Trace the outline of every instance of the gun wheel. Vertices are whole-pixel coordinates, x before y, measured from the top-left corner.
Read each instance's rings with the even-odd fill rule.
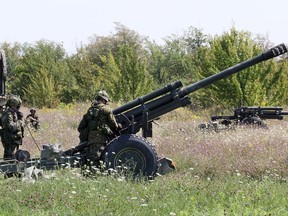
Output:
[[[128,134],[126,135],[122,135],[114,139],[108,144],[103,153],[103,160],[108,169],[112,169],[120,172],[131,173],[135,176],[136,175],[150,176],[154,176],[158,169],[158,157],[155,149],[152,143],[142,137],[137,136],[133,134]]]
[[[17,160],[20,162],[28,162],[26,161],[30,160],[30,153],[28,151],[24,150],[17,150],[15,154],[16,161]]]

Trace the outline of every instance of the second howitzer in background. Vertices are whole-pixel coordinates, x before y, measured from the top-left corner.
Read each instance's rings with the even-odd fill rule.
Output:
[[[200,124],[199,127],[201,129],[205,129],[217,131],[229,129],[235,129],[235,126],[242,125],[249,125],[254,126],[265,127],[266,129],[267,126],[264,121],[265,120],[270,119],[274,119],[283,120],[284,116],[288,115],[288,111],[283,111],[283,108],[279,107],[239,107],[234,110],[234,114],[232,115],[226,115],[212,116],[210,122],[206,124]]]
[[[263,120],[270,119],[275,119],[282,120],[284,117],[284,115],[288,115],[288,111],[283,111],[283,108],[279,107],[239,107],[241,108],[236,108],[234,111],[234,115],[228,116],[212,116],[211,119],[212,121],[221,120],[222,120],[224,124],[228,124],[229,120],[231,123],[233,122],[237,124],[252,124],[261,126],[265,124]]]

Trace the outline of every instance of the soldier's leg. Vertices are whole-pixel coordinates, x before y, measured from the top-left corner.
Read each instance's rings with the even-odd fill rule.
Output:
[[[87,152],[87,159],[89,159],[92,163],[96,161],[98,158],[96,153],[98,149],[98,145],[96,143],[92,143],[88,145]]]
[[[3,143],[4,151],[4,157],[3,155],[4,160],[16,159],[15,158],[15,154],[14,154],[17,147],[18,146],[12,143]]]

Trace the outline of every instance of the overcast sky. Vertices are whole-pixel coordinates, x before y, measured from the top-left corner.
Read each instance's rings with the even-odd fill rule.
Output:
[[[58,43],[62,43],[67,52],[73,53],[79,44],[88,42],[88,38],[94,35],[107,36],[115,31],[115,22],[118,22],[130,29],[135,31],[144,36],[148,36],[152,40],[159,44],[163,43],[162,39],[172,34],[182,35],[191,26],[201,29],[205,34],[218,35],[230,30],[233,25],[238,30],[250,31],[253,35],[268,35],[269,40],[276,45],[280,43],[288,43],[288,20],[287,16],[288,0],[196,0],[91,0],[0,0],[0,13],[1,17],[0,34],[0,43],[5,42],[27,42],[32,43],[41,39],[51,40]]]

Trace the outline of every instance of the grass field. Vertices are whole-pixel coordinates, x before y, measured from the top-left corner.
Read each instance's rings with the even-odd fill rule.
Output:
[[[176,111],[168,114],[154,124],[153,138],[149,138],[156,146],[157,151],[160,157],[170,157],[176,164],[177,170],[164,176],[160,176],[151,181],[140,180],[135,181],[120,175],[109,176],[103,173],[91,178],[82,177],[79,169],[44,172],[44,176],[36,181],[24,181],[18,178],[0,179],[0,186],[0,215],[164,215],[287,215],[288,209],[288,121],[271,120],[267,122],[269,129],[244,127],[218,133],[206,133],[197,129],[198,124],[207,121],[205,116],[193,113],[184,109],[179,109]],[[36,145],[41,146],[48,143],[56,143],[61,144],[64,150],[78,144],[78,134],[76,129],[81,118],[88,107],[87,103],[74,106],[64,106],[54,110],[43,109],[38,111],[41,122],[41,130],[36,132],[25,131],[25,137],[22,149],[29,150],[33,157],[39,157],[39,151]],[[23,108],[23,113],[28,114],[28,108]]]

